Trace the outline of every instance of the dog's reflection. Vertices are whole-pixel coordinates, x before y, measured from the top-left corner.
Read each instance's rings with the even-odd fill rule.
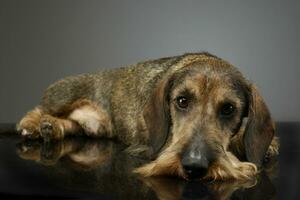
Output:
[[[236,199],[251,199],[255,200],[260,199],[275,199],[275,188],[268,177],[264,173],[256,180],[243,182],[235,181],[204,183],[193,181],[188,182],[180,180],[176,180],[164,178],[150,178],[144,179],[145,183],[155,191],[158,199],[169,199],[173,200],[182,199],[215,199],[219,200]]]
[[[62,141],[50,142],[44,142],[36,140],[25,140],[17,145],[17,153],[22,159],[35,161],[43,165],[55,165],[58,161],[66,162],[66,161],[74,167],[87,170],[99,167],[102,164],[109,160],[112,156],[113,151],[118,149],[113,144],[113,142],[105,140],[96,140],[85,138],[77,139],[79,138],[68,138]]]
[[[158,177],[142,178],[132,173],[132,170],[145,162],[145,161],[133,157],[126,154],[125,148],[121,145],[111,141],[82,138],[67,138],[59,142],[45,143],[42,141],[23,141],[17,145],[17,152],[22,159],[28,160],[32,160],[40,164],[48,166],[59,166],[59,173],[54,172],[51,176],[57,180],[65,186],[66,180],[74,179],[68,187],[83,189],[86,184],[84,180],[88,180],[89,184],[88,189],[102,193],[113,194],[121,198],[126,195],[127,199],[133,198],[158,199],[249,199],[273,199],[275,195],[275,189],[267,173],[262,172],[256,180],[244,181],[243,182],[235,181],[202,183],[198,181],[186,181],[178,178]],[[81,178],[77,181],[78,177],[74,176],[74,171],[86,171],[91,172],[85,175],[80,174]],[[62,177],[61,170],[62,166],[67,169]]]

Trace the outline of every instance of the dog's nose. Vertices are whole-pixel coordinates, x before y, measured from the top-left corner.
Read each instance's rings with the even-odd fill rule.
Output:
[[[186,174],[188,179],[196,179],[204,177],[207,172],[208,168],[208,165],[203,165],[196,163],[192,163],[190,164],[186,163],[182,165],[185,173]]]
[[[213,158],[212,150],[206,143],[203,138],[202,134],[195,134],[190,143],[186,146],[181,155],[181,163],[185,174],[188,179],[198,179],[203,178],[206,174],[208,170],[210,162],[212,162]]]
[[[200,153],[190,152],[189,154],[185,154],[181,160],[183,169],[188,179],[196,179],[204,177],[207,172],[209,166],[209,162],[207,158],[207,157]]]

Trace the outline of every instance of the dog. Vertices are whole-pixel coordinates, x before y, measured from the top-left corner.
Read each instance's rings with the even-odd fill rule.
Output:
[[[278,155],[279,141],[274,135],[275,129],[274,124],[267,107],[255,86],[244,78],[237,68],[226,61],[216,56],[205,52],[192,53],[142,62],[130,66],[64,78],[49,86],[44,95],[39,105],[25,115],[16,126],[22,137],[33,139],[41,138],[45,141],[60,140],[69,135],[83,134],[91,137],[102,138],[114,138],[128,145],[128,152],[134,155],[141,155],[149,158],[149,162],[133,171],[144,176],[168,175],[181,177],[185,179],[220,180],[237,179],[241,180],[253,178],[262,166],[265,158]]]

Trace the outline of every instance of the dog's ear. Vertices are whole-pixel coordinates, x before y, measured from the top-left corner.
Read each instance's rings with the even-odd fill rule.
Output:
[[[248,107],[248,122],[246,126],[244,136],[244,140],[245,154],[248,161],[253,163],[260,167],[270,144],[274,135],[274,123],[272,120],[268,109],[262,98],[255,87],[251,84],[248,88],[248,92],[247,93],[249,106]]]
[[[143,111],[143,115],[149,135],[148,136],[148,144],[152,149],[153,157],[161,149],[166,142],[168,138],[169,130],[171,121],[170,116],[168,95],[169,97],[169,91],[171,87],[171,79],[167,79],[159,82],[157,86],[154,90],[148,101],[145,106]]]

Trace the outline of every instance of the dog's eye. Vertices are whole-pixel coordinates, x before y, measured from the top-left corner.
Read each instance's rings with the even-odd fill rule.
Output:
[[[188,107],[189,103],[187,98],[183,96],[179,96],[178,98],[177,96],[176,102],[178,107],[182,109],[186,109]]]
[[[226,117],[227,118],[232,117],[235,112],[236,109],[235,106],[230,103],[226,103],[222,105],[220,110],[220,114],[222,117]]]

